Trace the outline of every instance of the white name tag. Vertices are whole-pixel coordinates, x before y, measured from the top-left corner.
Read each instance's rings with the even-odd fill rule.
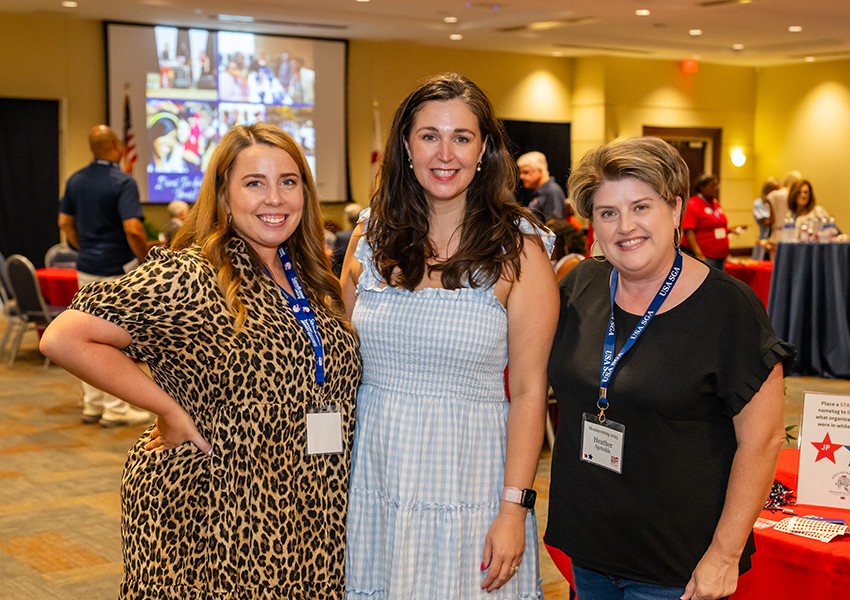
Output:
[[[582,420],[581,460],[613,471],[619,474],[622,472],[624,435],[624,425],[608,420],[603,423],[599,423],[599,418],[595,415],[583,413]]]
[[[306,417],[307,439],[307,455],[341,453],[343,449],[341,418],[341,412],[328,412],[324,413],[307,413]]]
[[[715,238],[718,239],[725,239],[727,236],[727,232],[726,228],[716,228],[714,231]]]

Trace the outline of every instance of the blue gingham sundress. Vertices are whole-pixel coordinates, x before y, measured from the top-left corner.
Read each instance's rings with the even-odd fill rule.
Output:
[[[353,316],[360,338],[364,374],[358,396],[347,527],[346,600],[463,600],[482,597],[509,600],[542,598],[535,514],[527,516],[525,551],[519,572],[501,589],[489,594],[479,588],[486,574],[480,570],[485,537],[498,512],[504,472],[508,402],[505,395],[504,370],[507,360],[507,313],[491,288],[445,290],[428,288],[416,292],[382,286],[372,266],[372,251],[362,237],[354,256],[363,265]],[[554,237],[522,222],[523,232],[541,234],[550,251]],[[368,219],[368,208],[360,218]]]

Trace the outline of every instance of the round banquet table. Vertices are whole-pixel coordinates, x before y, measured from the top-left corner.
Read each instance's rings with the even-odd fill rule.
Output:
[[[768,312],[776,334],[783,339],[795,345],[797,349],[797,361],[792,369],[793,374],[844,379],[850,379],[850,242],[825,243],[781,243],[777,246],[770,288]]]

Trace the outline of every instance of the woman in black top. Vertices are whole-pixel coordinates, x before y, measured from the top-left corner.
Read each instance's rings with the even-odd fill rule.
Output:
[[[714,599],[731,595],[754,550],[751,530],[769,492],[783,435],[782,363],[789,364],[794,348],[775,337],[759,299],[746,285],[679,252],[681,215],[688,188],[688,168],[674,149],[658,138],[635,138],[607,144],[585,156],[569,180],[570,195],[582,215],[590,219],[606,262],[583,261],[561,281],[561,313],[549,365],[549,377],[559,402],[560,424],[554,448],[547,542],[571,557],[579,598],[657,598]]]

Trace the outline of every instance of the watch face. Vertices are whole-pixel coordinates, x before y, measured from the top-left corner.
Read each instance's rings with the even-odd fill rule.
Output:
[[[535,490],[531,489],[523,490],[523,498],[521,504],[524,507],[530,509],[534,508],[536,502],[537,494]]]

